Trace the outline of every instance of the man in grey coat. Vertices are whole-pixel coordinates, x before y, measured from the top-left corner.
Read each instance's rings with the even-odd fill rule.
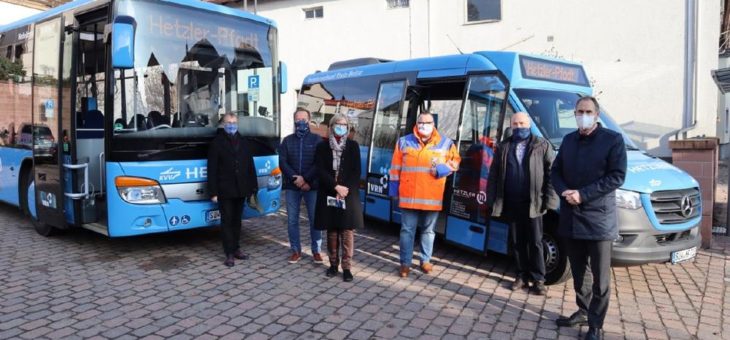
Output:
[[[545,286],[545,262],[543,254],[543,228],[542,217],[548,209],[557,209],[558,198],[550,182],[550,169],[555,156],[552,146],[543,138],[532,135],[530,118],[525,112],[518,112],[511,117],[510,124],[513,135],[498,146],[490,168],[487,186],[487,206],[492,208],[492,216],[503,216],[509,222],[510,230],[509,239],[517,267],[517,275],[511,289],[530,288],[528,283],[532,282],[531,290],[537,295],[545,295],[547,290]]]
[[[561,195],[559,234],[566,239],[569,260],[571,267],[578,311],[567,317],[561,317],[556,320],[558,326],[572,326],[588,324],[589,328],[584,339],[602,339],[602,327],[608,308],[610,296],[610,260],[613,241],[618,237],[618,230],[615,191],[624,183],[627,166],[627,156],[623,135],[603,127],[598,121],[599,105],[596,99],[588,95],[577,100],[575,114],[578,130],[568,134],[564,137],[558,154],[551,171],[551,179],[556,191]],[[588,287],[584,281],[585,272],[589,267],[593,277],[592,287]]]

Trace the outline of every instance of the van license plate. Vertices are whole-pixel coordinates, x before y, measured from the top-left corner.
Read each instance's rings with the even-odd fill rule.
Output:
[[[671,260],[672,264],[674,264],[689,260],[695,257],[696,255],[696,247],[691,248],[679,251],[672,252],[671,255]]]
[[[206,222],[208,223],[218,221],[220,220],[220,211],[218,210],[211,210],[206,213]]]

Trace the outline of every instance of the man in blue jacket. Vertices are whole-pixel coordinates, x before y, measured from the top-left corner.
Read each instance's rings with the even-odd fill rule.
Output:
[[[602,127],[598,121],[599,105],[595,97],[585,96],[577,100],[575,112],[578,130],[569,134],[564,137],[551,171],[551,179],[556,192],[561,195],[559,233],[566,241],[576,295],[576,300],[579,310],[568,317],[561,317],[556,320],[558,326],[588,325],[589,329],[584,339],[602,339],[602,328],[608,307],[610,295],[610,262],[612,243],[618,236],[615,190],[624,183],[627,165],[626,148],[621,134]],[[584,286],[584,275],[589,264],[593,277],[592,287]]]
[[[279,164],[284,176],[283,188],[285,192],[288,221],[288,236],[292,253],[288,259],[289,263],[297,263],[301,258],[301,245],[299,227],[300,202],[304,200],[308,214],[312,254],[315,262],[323,262],[320,252],[322,240],[321,231],[314,229],[314,217],[317,192],[317,175],[314,158],[316,146],[322,139],[311,132],[309,127],[311,115],[307,109],[297,108],[294,115],[295,132],[284,138],[279,148]]]

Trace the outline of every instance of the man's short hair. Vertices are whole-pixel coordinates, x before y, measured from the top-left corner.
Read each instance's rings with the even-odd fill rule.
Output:
[[[224,114],[223,119],[227,118],[227,117],[231,118],[235,118],[238,119],[238,117],[236,113],[232,111],[229,111]]]
[[[422,111],[418,114],[417,118],[421,116],[422,115],[432,115],[433,117],[433,113],[429,111]]]
[[[310,111],[306,109],[301,107],[297,107],[294,112],[293,115],[294,118],[298,112],[306,112],[308,116],[308,120],[311,120],[311,113]]]
[[[586,101],[590,101],[593,103],[597,114],[600,110],[600,107],[598,102],[596,98],[592,96],[583,96],[576,101],[576,109],[581,102]]]

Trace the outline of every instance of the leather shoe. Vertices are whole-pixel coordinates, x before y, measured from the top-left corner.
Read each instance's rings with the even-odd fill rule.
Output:
[[[528,287],[526,281],[521,278],[517,277],[519,278],[516,278],[511,287],[512,290],[515,291]]]
[[[345,269],[344,271],[343,269],[343,281],[345,282],[349,282],[353,281],[353,275],[350,270]]]
[[[425,263],[421,264],[421,269],[423,273],[428,274],[433,270],[433,265],[429,262],[423,262]]]
[[[332,277],[336,276],[338,273],[338,267],[336,266],[330,266],[326,271],[326,276],[331,278]]]
[[[406,278],[408,275],[409,274],[410,270],[409,266],[402,264],[400,267],[399,274],[401,278]]]
[[[585,312],[580,310],[567,317],[560,317],[556,320],[556,324],[561,327],[570,327],[587,325],[587,316]]]
[[[602,340],[603,338],[602,329],[598,328],[590,327],[589,328],[588,332],[584,335],[584,340]]]
[[[540,296],[546,295],[547,291],[547,289],[543,281],[535,281],[532,286],[531,289],[532,292],[537,295],[542,295]]]
[[[235,251],[233,255],[234,258],[240,260],[247,260],[249,257],[250,256],[246,254],[239,249]]]
[[[233,267],[234,265],[234,256],[231,254],[226,256],[226,260],[224,261],[224,265],[228,267]]]

